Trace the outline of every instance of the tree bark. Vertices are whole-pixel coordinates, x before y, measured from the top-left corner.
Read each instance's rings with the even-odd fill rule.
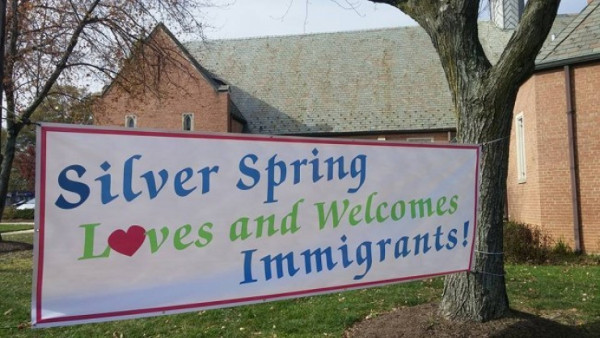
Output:
[[[21,123],[15,119],[15,97],[14,84],[12,76],[16,58],[19,21],[18,1],[11,1],[11,18],[9,32],[10,36],[9,43],[7,50],[1,52],[5,53],[5,66],[3,84],[7,106],[6,110],[7,138],[1,163],[0,176],[0,220],[2,219],[6,202],[6,198],[8,190],[8,185],[16,148],[16,143],[17,137],[22,127]]]
[[[508,313],[509,307],[505,284],[503,258],[503,217],[505,198],[509,143],[512,114],[518,88],[533,73],[535,59],[553,23],[560,0],[529,0],[519,25],[507,45],[497,64],[492,67],[479,43],[477,23],[479,1],[467,0],[385,0],[376,2],[386,3],[397,7],[418,22],[428,34],[440,58],[452,96],[457,118],[457,138],[460,143],[482,144],[482,154],[480,167],[481,179],[478,203],[476,253],[473,271],[448,276],[445,281],[443,298],[440,307],[440,313],[450,319],[485,321],[501,317]]]
[[[497,133],[489,135],[488,142],[474,141],[466,137],[470,133],[463,133],[459,139],[460,143],[483,143],[480,162],[481,182],[479,193],[479,207],[477,215],[477,234],[475,246],[475,259],[472,271],[449,276],[445,279],[443,296],[439,311],[445,317],[451,319],[482,321],[503,317],[508,313],[509,305],[505,284],[503,254],[503,217],[505,200],[509,139],[510,127],[512,119],[511,111],[504,113],[502,120],[495,120],[494,125],[500,129]],[[467,120],[463,128],[473,128]],[[505,98],[507,102],[514,102],[514,94],[512,98]]]
[[[12,165],[14,159],[16,147],[18,132],[15,133],[15,128],[7,129],[8,133],[5,148],[4,156],[2,160],[2,169],[0,172],[0,182],[6,182],[6,184],[0,184],[0,203],[1,208],[0,211],[3,212],[7,194],[8,190],[8,184],[10,177]],[[20,131],[21,128],[17,129]]]

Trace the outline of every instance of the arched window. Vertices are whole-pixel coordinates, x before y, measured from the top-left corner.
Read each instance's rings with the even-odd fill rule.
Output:
[[[133,115],[129,114],[131,115],[126,115],[125,120],[125,126],[129,128],[136,128],[137,126],[137,117],[134,115]]]
[[[193,119],[193,114],[191,113],[184,113],[182,116],[182,120],[183,130],[186,131],[192,131],[193,129],[194,122]]]

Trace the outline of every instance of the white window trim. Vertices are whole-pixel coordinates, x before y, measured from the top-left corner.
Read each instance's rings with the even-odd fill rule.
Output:
[[[125,117],[125,127],[129,127],[129,122],[128,124],[130,117],[133,121],[133,127],[131,128],[137,128],[137,116],[134,114],[127,114]]]
[[[524,119],[523,112],[519,112],[515,117],[515,139],[516,147],[517,175],[517,179],[518,183],[525,183],[527,178],[526,157],[525,140],[525,136]]]
[[[432,143],[434,142],[434,138],[432,137],[410,137],[405,140],[409,142],[420,143]]]
[[[182,128],[185,132],[185,120],[186,116],[189,116],[190,118],[190,127],[189,131],[193,131],[194,129],[194,113],[183,113],[182,116]]]

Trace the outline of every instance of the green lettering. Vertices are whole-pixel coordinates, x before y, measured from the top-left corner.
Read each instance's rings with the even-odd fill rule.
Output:
[[[363,220],[355,217],[361,212],[362,209],[362,206],[360,204],[355,206],[350,210],[349,217],[349,223],[353,226],[357,225]]]
[[[194,243],[196,247],[201,248],[207,245],[212,241],[213,235],[211,231],[213,224],[209,222],[207,222],[202,225],[198,230],[198,236],[201,238],[197,240]],[[208,228],[208,230],[206,229],[204,228]],[[201,239],[203,240],[205,241],[201,241]]]
[[[454,195],[450,200],[450,207],[448,211],[449,214],[451,215],[455,213],[458,207],[458,203],[457,202],[459,197],[458,195]]]
[[[412,200],[409,202],[411,206],[411,218],[417,218],[429,217],[433,215],[435,213],[432,209],[431,200],[432,199],[428,198],[426,199]],[[427,210],[424,209],[427,208]],[[418,206],[418,211],[417,209]]]
[[[193,241],[188,243],[183,243],[182,240],[191,233],[192,228],[190,224],[185,224],[177,229],[175,232],[173,239],[173,244],[176,250],[183,250],[193,244]]]
[[[233,223],[230,227],[230,239],[232,242],[239,239],[244,240],[248,238],[252,233],[248,231],[248,220],[250,220],[246,217],[241,217]],[[242,228],[238,229],[238,226]]]
[[[327,223],[330,216],[331,216],[331,221],[334,229],[338,226],[341,219],[344,215],[349,205],[349,200],[345,199],[343,201],[344,206],[343,210],[340,215],[338,211],[337,201],[332,201],[326,215],[324,208],[324,202],[317,203],[313,204],[318,207],[317,208],[319,220],[319,229],[322,230]]]
[[[444,210],[444,206],[447,200],[447,198],[443,196],[439,199],[438,198],[436,212],[438,216],[442,216],[448,211]]]
[[[273,235],[279,230],[275,228],[275,215],[273,214],[267,217],[263,216],[258,216],[255,220],[257,225],[256,234],[256,238],[258,238],[262,237],[263,227],[263,226],[267,221],[268,231],[268,236],[272,236]]]
[[[298,213],[298,208],[300,203],[304,202],[304,199],[299,199],[293,206],[292,211],[283,218],[281,224],[281,234],[284,235],[289,232],[294,233],[298,231],[300,227],[297,223]]]
[[[157,230],[153,229],[146,231],[146,234],[149,239],[151,251],[151,253],[154,253],[159,250],[162,245],[163,245],[167,238],[169,233],[169,229],[166,227],[162,227],[161,230],[162,239],[161,239],[160,243],[158,243],[156,231]]]
[[[392,207],[391,212],[391,217],[394,221],[398,221],[403,218],[405,214],[406,206],[404,201],[400,200],[395,203]],[[400,207],[400,211],[398,214],[397,207]]]
[[[383,202],[377,206],[376,215],[377,221],[380,223],[382,223],[390,217],[388,216],[382,216],[382,210],[381,212],[382,207],[383,209],[387,208],[388,204],[389,203]]]
[[[370,224],[374,219],[374,218],[371,214],[371,209],[372,201],[375,195],[377,195],[377,192],[374,192],[370,194],[367,199],[365,211],[365,220],[367,224]]]
[[[95,228],[101,224],[99,223],[94,223],[90,224],[84,224],[78,227],[84,228],[84,246],[83,255],[77,259],[80,260],[96,258],[104,258],[109,256],[110,252],[110,247],[107,245],[104,251],[99,255],[94,255],[94,236]]]

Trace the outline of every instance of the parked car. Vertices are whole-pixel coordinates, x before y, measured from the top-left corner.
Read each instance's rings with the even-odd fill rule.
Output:
[[[16,207],[17,210],[24,210],[31,209],[35,209],[35,198],[28,200],[25,202]]]

